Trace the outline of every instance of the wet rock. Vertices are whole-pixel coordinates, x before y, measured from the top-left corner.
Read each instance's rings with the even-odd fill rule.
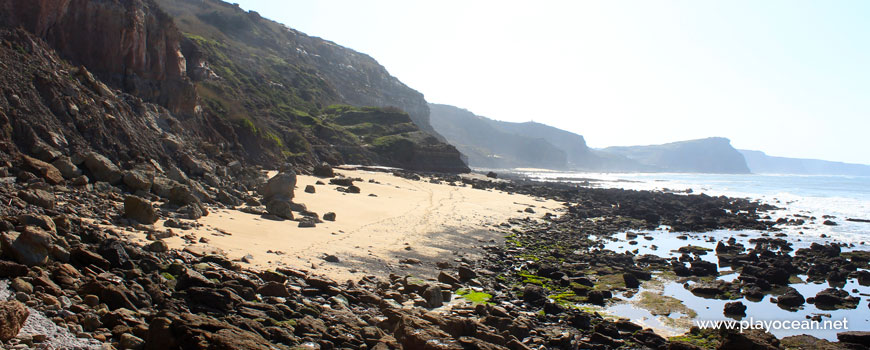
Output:
[[[742,302],[738,301],[736,302],[730,302],[725,304],[723,312],[726,316],[730,315],[731,316],[746,316],[745,312],[747,308]]]
[[[776,299],[776,304],[789,308],[795,308],[800,306],[805,303],[805,299],[795,288],[789,287],[787,291]]]
[[[137,221],[143,224],[149,225],[154,223],[159,219],[156,211],[149,201],[137,196],[129,195],[125,197],[124,204],[124,216]]]
[[[634,275],[629,273],[626,273],[622,275],[626,287],[629,288],[637,288],[641,285],[640,284],[639,280]]]
[[[847,308],[852,309],[856,308],[859,298],[851,296],[847,291],[835,288],[828,288],[821,291],[813,298],[812,302],[821,309],[830,309]]]
[[[0,301],[0,320],[4,321],[0,323],[0,341],[8,341],[16,336],[22,328],[30,313],[24,305],[16,301]]]
[[[722,341],[717,350],[745,350],[749,349],[756,350],[774,350],[780,348],[780,342],[776,337],[769,333],[758,330],[751,330],[740,332],[731,329],[722,336]]]
[[[121,183],[122,177],[122,172],[114,163],[104,156],[94,152],[90,152],[85,155],[84,164],[93,176],[96,181],[104,181],[114,185]]]
[[[46,209],[54,209],[55,205],[55,196],[50,193],[40,189],[33,189],[31,190],[27,190],[19,191],[18,197],[30,204]]]
[[[837,338],[840,342],[852,344],[859,344],[866,347],[870,347],[870,331],[849,331],[837,333]]]

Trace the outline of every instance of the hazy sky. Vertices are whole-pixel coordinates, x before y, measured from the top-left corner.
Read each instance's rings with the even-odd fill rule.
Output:
[[[763,150],[772,155],[825,159],[870,164],[870,1],[792,1],[613,1],[363,1],[357,0],[319,1],[235,0],[244,8],[314,36],[318,36],[372,56],[407,85],[423,93],[429,102],[454,105],[493,119],[522,122],[532,120],[582,134],[591,147],[652,144],[714,136],[729,137],[736,148]]]

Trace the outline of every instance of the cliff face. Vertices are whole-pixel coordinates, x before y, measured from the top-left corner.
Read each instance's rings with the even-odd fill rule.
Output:
[[[835,175],[858,176],[870,176],[870,165],[845,163],[812,159],[790,158],[784,157],[770,156],[761,151],[739,150],[745,158],[750,170],[754,173],[765,174],[789,174],[812,175]]]
[[[1,138],[2,149],[6,154],[29,153],[34,154],[58,151],[64,154],[81,154],[94,150],[117,161],[144,161],[152,159],[165,164],[186,153],[192,154],[203,145],[201,133],[210,128],[206,125],[177,119],[165,108],[111,88],[99,80],[87,68],[69,66],[45,43],[24,30],[0,30],[0,123],[3,127]]]
[[[707,173],[749,173],[750,171],[742,154],[732,147],[729,140],[725,138],[716,137],[704,139],[684,141],[658,145],[618,147],[607,147],[603,152],[624,156],[650,168],[654,171]]]
[[[171,18],[164,13],[150,0],[110,1],[78,0],[38,0],[34,1],[0,0],[3,17],[1,21],[8,27],[22,27],[46,41],[65,58],[74,63],[86,66],[102,80],[127,92],[164,106],[174,113],[193,114],[195,105],[195,94],[193,86],[186,75],[186,62],[180,50],[180,36]]]
[[[386,159],[379,150],[339,125],[325,121],[325,111],[331,104],[371,105],[401,109],[409,113],[415,129],[435,135],[428,123],[428,107],[422,95],[401,83],[370,57],[317,38],[311,37],[242,10],[237,6],[214,0],[155,1],[151,0],[40,0],[32,1],[0,0],[0,28],[23,28],[48,44],[44,49],[93,74],[93,80],[165,108],[187,133],[198,137],[191,142],[211,144],[209,157],[224,156],[273,167],[282,163],[311,164],[326,161],[333,163],[375,164]],[[454,147],[426,138],[412,138],[421,151],[417,170],[467,169]],[[369,149],[375,152],[346,153],[346,149]],[[61,91],[51,99],[62,100],[70,94]],[[111,141],[119,145],[131,139],[116,135],[119,139]],[[111,154],[125,153],[129,147],[117,146],[122,150]],[[149,148],[159,156],[159,146]],[[107,128],[106,141],[112,132]]]
[[[528,137],[512,132],[508,132],[499,128],[500,122],[476,115],[469,111],[448,105],[430,104],[431,116],[431,122],[434,128],[468,157],[469,165],[474,167],[489,168],[519,168],[524,167],[554,169],[564,169],[568,166],[566,152],[550,143],[548,139],[537,137]]]

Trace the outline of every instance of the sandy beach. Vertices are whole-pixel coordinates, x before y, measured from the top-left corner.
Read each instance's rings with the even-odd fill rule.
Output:
[[[250,255],[250,267],[268,269],[283,266],[306,270],[340,281],[356,280],[365,275],[411,274],[433,278],[436,272],[435,262],[444,261],[454,264],[461,259],[473,260],[478,246],[502,243],[504,233],[496,226],[513,217],[540,217],[548,212],[556,214],[561,204],[555,201],[491,190],[473,189],[469,186],[430,183],[425,179],[418,181],[401,178],[388,173],[359,170],[338,170],[342,175],[364,179],[354,183],[362,190],[358,195],[340,192],[325,179],[302,175],[298,176],[294,202],[304,204],[308,209],[321,215],[328,212],[337,213],[335,222],[325,221],[312,228],[300,228],[297,221],[277,221],[237,210],[217,209],[199,220],[201,227],[189,230],[172,229],[177,235],[165,240],[171,248],[204,250],[215,248],[222,250],[230,259],[238,259]],[[189,244],[181,237],[189,235],[207,239],[208,243]],[[144,232],[135,233],[135,240],[147,245]],[[327,254],[334,255],[340,262],[327,262],[323,258]],[[302,191],[308,185],[314,185],[316,192],[312,194]],[[409,258],[421,260],[419,264],[399,262]],[[535,213],[525,212],[530,207]],[[317,185],[318,180],[327,184]],[[162,228],[162,221],[155,226]]]

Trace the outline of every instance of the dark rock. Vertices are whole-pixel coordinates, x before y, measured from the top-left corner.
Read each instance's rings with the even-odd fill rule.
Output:
[[[637,288],[641,285],[640,284],[639,280],[632,274],[628,273],[624,273],[623,275],[623,279],[625,284],[627,288]]]
[[[461,266],[458,268],[458,272],[460,280],[464,281],[468,281],[477,277],[477,273],[473,270],[465,266]]]
[[[291,295],[287,287],[282,283],[276,282],[268,282],[259,288],[258,288],[256,292],[264,296],[285,297],[290,297]]]
[[[858,344],[862,345],[866,347],[870,347],[870,331],[849,331],[837,333],[837,338],[840,342],[854,344]]]
[[[124,204],[124,216],[137,221],[143,224],[149,225],[154,223],[159,219],[156,211],[149,201],[137,196],[129,195],[125,197]]]
[[[545,300],[547,295],[545,290],[540,286],[532,284],[527,284],[523,289],[523,300],[528,303],[534,305],[543,303]]]
[[[440,287],[436,285],[430,285],[423,291],[422,296],[426,301],[427,307],[431,308],[435,308],[439,307],[443,305],[443,298],[442,291]]]
[[[821,309],[844,308],[853,308],[857,307],[858,300],[859,298],[851,296],[847,291],[835,288],[828,288],[819,292],[813,299],[814,304]]]
[[[830,226],[836,226],[837,224],[837,223],[831,220],[826,220],[822,222],[824,223],[822,224]]]
[[[27,274],[28,270],[27,266],[10,261],[0,260],[0,278],[11,278],[23,276]]]
[[[776,304],[790,308],[799,307],[805,303],[805,299],[795,288],[789,287],[787,291],[776,299]]]
[[[357,194],[361,193],[361,189],[357,186],[353,185],[349,186],[348,186],[345,191],[346,193]]]
[[[82,175],[82,171],[74,164],[72,162],[69,157],[62,156],[51,163],[61,174],[64,178],[69,179],[73,179],[77,177]]]
[[[441,271],[437,277],[438,282],[444,283],[452,285],[458,285],[461,283],[459,279],[443,271]]]
[[[498,177],[497,173],[491,171],[486,174],[486,176],[489,178],[496,178]]]
[[[327,163],[324,162],[319,165],[314,166],[313,173],[314,176],[330,178],[335,176],[333,168]]]
[[[323,215],[323,220],[330,221],[335,221],[336,219],[336,214],[333,212],[328,212]]]
[[[724,311],[723,311],[725,315],[738,316],[746,316],[745,310],[747,308],[742,302],[738,301],[736,302],[732,302],[726,303],[724,307]]]
[[[334,178],[329,180],[329,183],[335,185],[348,187],[353,185],[353,179],[349,178]]]
[[[306,185],[305,189],[304,190],[305,193],[312,193],[310,194],[316,193],[316,189],[315,186],[311,185]]]
[[[290,201],[282,199],[274,199],[266,202],[266,210],[271,214],[287,220],[292,220],[294,217],[292,210],[292,206]]]
[[[177,277],[176,290],[184,290],[193,287],[213,287],[216,285],[207,278],[198,272],[193,269],[189,268],[184,268],[181,272]]]

